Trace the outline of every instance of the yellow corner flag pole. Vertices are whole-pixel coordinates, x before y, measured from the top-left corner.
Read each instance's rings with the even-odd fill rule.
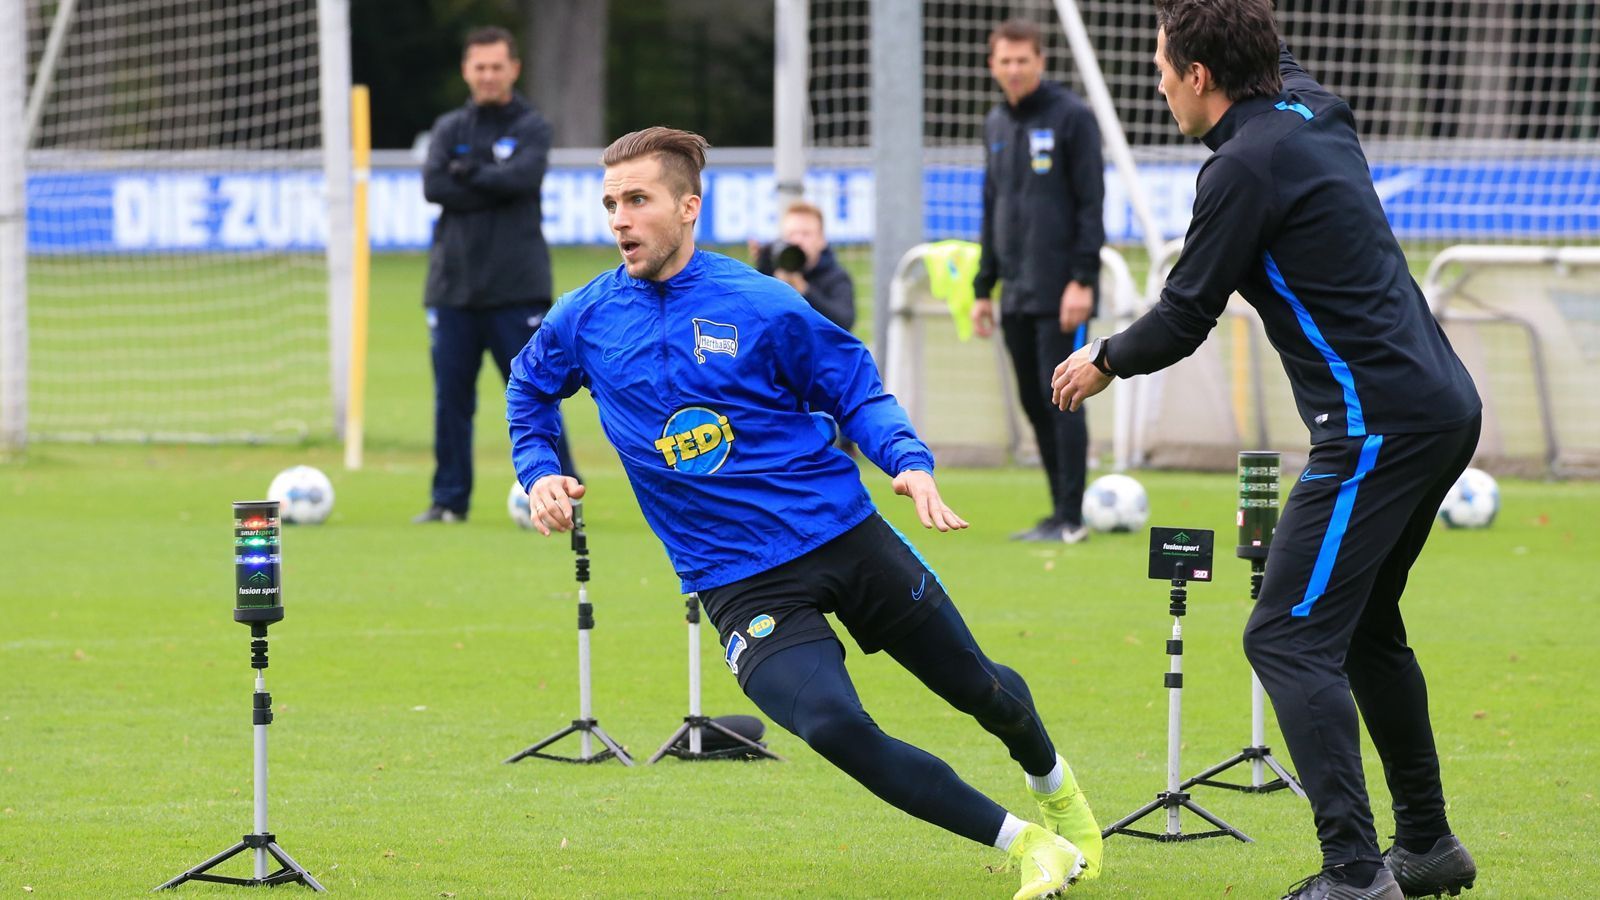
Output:
[[[371,148],[369,91],[366,85],[353,85],[351,91],[354,228],[354,242],[348,382],[345,463],[346,470],[360,470],[363,462],[365,385],[366,381],[369,308],[370,254],[368,215],[368,196]]]

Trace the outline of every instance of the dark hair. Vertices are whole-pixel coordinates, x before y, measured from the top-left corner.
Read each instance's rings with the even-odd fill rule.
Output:
[[[1270,0],[1156,0],[1157,23],[1165,33],[1165,54],[1169,63],[1182,74],[1191,63],[1198,62],[1208,68],[1216,84],[1232,102],[1262,96],[1276,96],[1283,90],[1279,66],[1278,36]]]
[[[1039,25],[1029,20],[1014,18],[1002,22],[993,29],[988,38],[988,48],[991,55],[994,51],[995,45],[1002,40],[1016,42],[1026,41],[1032,45],[1036,53],[1043,54],[1042,32]]]
[[[601,164],[608,167],[649,155],[655,156],[661,165],[664,178],[672,183],[675,198],[685,194],[702,195],[700,174],[705,165],[709,143],[701,136],[692,132],[659,126],[653,126],[621,136],[607,147],[601,158]]]
[[[517,41],[511,32],[504,28],[496,26],[479,27],[468,33],[464,41],[463,54],[463,59],[473,46],[491,45],[503,42],[507,47],[509,58],[514,61],[520,61],[519,51]]]

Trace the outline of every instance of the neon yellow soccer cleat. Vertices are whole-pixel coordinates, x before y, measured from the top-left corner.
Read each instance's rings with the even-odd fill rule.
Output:
[[[1103,853],[1101,830],[1070,768],[1058,754],[1057,760],[1061,762],[1065,775],[1062,785],[1057,791],[1048,794],[1028,789],[1039,805],[1044,826],[1051,831],[1065,838],[1078,848],[1085,861],[1085,869],[1081,877],[1085,881],[1097,878],[1101,874]]]
[[[1057,896],[1076,880],[1084,866],[1083,856],[1071,842],[1031,822],[1015,838],[1008,853],[1007,867],[1021,873],[1021,885],[1012,900],[1026,900]]]

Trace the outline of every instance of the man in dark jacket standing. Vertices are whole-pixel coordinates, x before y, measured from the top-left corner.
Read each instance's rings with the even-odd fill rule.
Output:
[[[1100,133],[1092,111],[1080,97],[1059,85],[1043,82],[1044,60],[1039,26],[1023,20],[1007,20],[989,35],[990,69],[1006,98],[989,112],[985,125],[986,153],[980,267],[973,284],[976,298],[972,314],[977,335],[990,336],[994,320],[991,295],[997,281],[1005,281],[1001,328],[1018,382],[1020,404],[1034,430],[1051,496],[1051,512],[1035,526],[1012,537],[1023,540],[1076,543],[1088,537],[1081,511],[1087,464],[1088,436],[1084,411],[1060,411],[1051,402],[1051,378],[1055,363],[1086,342],[1087,324],[1096,306],[1100,251],[1104,238],[1103,211],[1104,180]]]
[[[472,98],[462,107],[442,115],[433,126],[423,173],[425,199],[442,207],[435,227],[425,294],[435,389],[435,467],[429,508],[413,520],[419,522],[460,522],[466,519],[472,485],[472,422],[476,404],[476,382],[485,349],[491,354],[505,381],[513,358],[532,336],[551,307],[552,283],[548,249],[542,234],[541,189],[551,143],[551,126],[512,88],[521,70],[515,38],[506,30],[491,27],[473,31],[466,40],[461,68]],[[559,449],[564,472],[575,474],[564,440]]]

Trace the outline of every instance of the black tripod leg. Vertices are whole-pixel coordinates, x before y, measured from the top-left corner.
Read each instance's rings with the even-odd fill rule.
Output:
[[[217,865],[244,851],[248,846],[242,841],[220,853],[153,889],[155,891],[171,888],[186,882],[195,876],[200,875]]]
[[[706,726],[732,739],[749,750],[760,755],[778,761],[785,761],[782,757],[759,743],[739,734],[713,720],[706,722]]]
[[[1204,819],[1221,831],[1245,843],[1253,843],[1252,839],[1198,805],[1185,798],[1180,805]]]
[[[266,849],[283,867],[286,873],[290,873],[285,881],[302,881],[309,887],[318,892],[326,892],[311,874],[297,863],[275,843],[268,843]]]
[[[1306,793],[1295,777],[1286,770],[1269,752],[1263,756],[1263,760],[1278,776],[1289,789],[1303,800],[1307,798]]]
[[[1102,830],[1102,838],[1106,838],[1121,831],[1125,831],[1128,826],[1157,810],[1164,810],[1167,805],[1165,797],[1158,796],[1156,800],[1143,806]]]
[[[596,724],[589,729],[615,756],[623,765],[631,767],[633,762],[631,757]]]
[[[680,738],[690,731],[692,725],[687,721],[679,727],[656,752],[647,760],[647,764],[653,764],[659,761]]]
[[[540,750],[579,730],[576,725],[570,725],[535,744],[530,746],[506,759],[504,763],[514,763],[524,758],[534,755]]]
[[[1180,790],[1185,790],[1197,784],[1205,784],[1211,786],[1232,789],[1241,789],[1240,786],[1229,784],[1212,782],[1208,781],[1211,777],[1227,770],[1249,759],[1247,755],[1241,753],[1207,769],[1181,783]]]

